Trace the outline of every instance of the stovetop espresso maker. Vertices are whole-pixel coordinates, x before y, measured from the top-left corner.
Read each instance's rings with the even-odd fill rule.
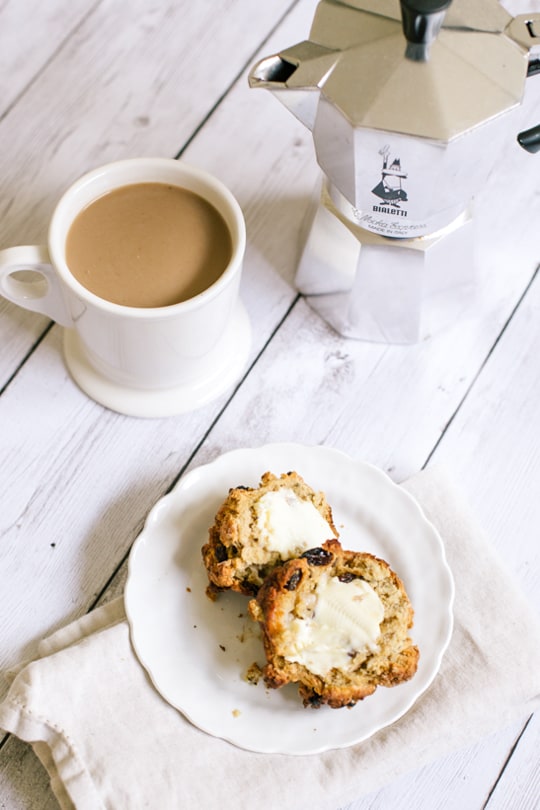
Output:
[[[295,282],[312,306],[343,336],[393,343],[415,343],[443,322],[453,320],[472,281],[474,246],[471,201],[485,183],[515,128],[514,114],[521,103],[526,77],[540,71],[540,14],[513,17],[495,0],[320,0],[308,40],[262,60],[250,71],[249,86],[269,89],[312,132],[317,160],[324,173],[324,183],[310,214],[309,228]],[[540,126],[519,134],[520,145],[532,152],[540,150]]]

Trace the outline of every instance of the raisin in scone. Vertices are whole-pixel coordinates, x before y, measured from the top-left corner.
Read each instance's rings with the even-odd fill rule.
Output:
[[[209,533],[208,541],[201,550],[209,581],[207,593],[213,599],[219,591],[234,590],[249,596],[255,595],[268,574],[277,564],[299,555],[305,550],[338,536],[332,517],[332,512],[322,492],[316,492],[295,472],[284,473],[278,477],[267,471],[262,477],[259,488],[239,487],[229,490],[228,496],[218,511]]]
[[[250,616],[261,624],[267,662],[263,670],[264,682],[273,689],[289,683],[297,683],[305,706],[317,707],[326,704],[334,708],[353,705],[374,692],[378,686],[393,686],[411,678],[416,671],[419,653],[408,634],[413,622],[413,609],[401,581],[386,562],[370,554],[345,550],[333,539],[274,569],[249,605]]]

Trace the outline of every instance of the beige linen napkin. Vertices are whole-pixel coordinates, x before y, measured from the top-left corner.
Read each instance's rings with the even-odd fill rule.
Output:
[[[201,809],[303,808],[332,810],[410,770],[529,714],[540,702],[540,630],[529,608],[442,471],[429,469],[404,484],[442,535],[456,583],[455,630],[440,671],[431,687],[405,716],[364,743],[345,749],[308,756],[261,755],[247,752],[199,731],[159,697],[132,652],[121,599],[108,604],[55,634],[41,644],[40,658],[26,666],[17,676],[0,710],[0,726],[32,744],[50,774],[52,786],[62,808],[93,810],[102,808]]]

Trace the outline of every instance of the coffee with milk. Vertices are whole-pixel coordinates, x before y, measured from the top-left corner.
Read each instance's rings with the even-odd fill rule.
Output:
[[[210,287],[221,275],[229,263],[232,255],[232,242],[229,230],[222,216],[209,202],[193,192],[179,186],[156,182],[144,182],[120,187],[99,197],[84,208],[73,221],[66,239],[66,260],[71,273],[83,286],[102,299],[124,306],[142,308],[170,306],[192,298]]]

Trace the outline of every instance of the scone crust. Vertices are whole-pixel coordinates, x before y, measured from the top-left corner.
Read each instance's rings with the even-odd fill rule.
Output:
[[[277,476],[270,472],[265,472],[258,487],[239,486],[229,490],[228,496],[218,511],[209,532],[208,542],[202,547],[202,555],[209,581],[207,592],[212,599],[221,591],[232,590],[251,596],[256,594],[267,576],[275,566],[284,562],[277,553],[258,549],[256,523],[253,508],[257,500],[269,492],[289,487],[300,499],[311,501],[329,525],[328,538],[339,535],[333,523],[332,512],[323,493],[314,491],[297,472],[291,471]]]
[[[299,691],[305,706],[317,707],[326,704],[334,708],[352,706],[358,701],[373,693],[378,686],[394,686],[411,678],[416,672],[420,652],[408,635],[413,622],[413,609],[400,579],[387,563],[371,554],[344,550],[338,541],[331,540],[319,548],[305,553],[302,557],[289,561],[278,567],[270,574],[254,599],[249,601],[250,616],[261,624],[267,663],[263,669],[263,675],[266,685],[275,689],[292,682],[299,684]],[[286,660],[286,628],[292,616],[304,616],[309,612],[315,587],[324,571],[345,581],[357,577],[365,579],[377,593],[384,606],[384,616],[378,641],[379,652],[358,651],[354,657],[354,671],[332,669],[324,678],[313,673],[302,664]]]

